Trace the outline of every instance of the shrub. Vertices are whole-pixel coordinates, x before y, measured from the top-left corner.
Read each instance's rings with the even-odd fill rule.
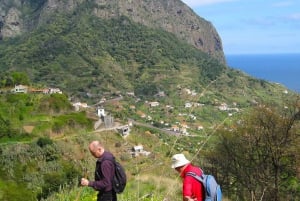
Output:
[[[37,145],[41,147],[42,148],[46,146],[47,145],[52,145],[53,143],[53,142],[50,138],[46,137],[40,137],[37,141]]]

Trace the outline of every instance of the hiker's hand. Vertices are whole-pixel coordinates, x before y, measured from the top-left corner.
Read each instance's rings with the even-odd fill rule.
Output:
[[[195,198],[195,199],[188,196],[185,196],[184,199],[184,201],[197,201],[197,198]]]
[[[81,181],[81,185],[84,186],[88,186],[89,182],[90,181],[84,178],[82,178]]]

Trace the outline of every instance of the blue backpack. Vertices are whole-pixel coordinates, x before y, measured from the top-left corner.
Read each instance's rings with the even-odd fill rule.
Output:
[[[214,177],[215,176],[204,174],[202,170],[200,169],[202,173],[202,175],[200,176],[193,172],[187,172],[186,176],[191,176],[197,180],[197,181],[201,182],[204,188],[205,192],[205,197],[204,201],[222,201],[222,193],[220,185],[217,183]]]

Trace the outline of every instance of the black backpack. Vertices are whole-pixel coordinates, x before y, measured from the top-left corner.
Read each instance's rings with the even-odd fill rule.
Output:
[[[114,177],[112,182],[113,188],[114,191],[118,194],[123,192],[126,186],[127,178],[125,170],[121,164],[114,159],[106,158],[105,159],[105,160],[109,160],[113,162],[115,166],[115,172]]]
[[[113,188],[116,193],[122,193],[124,190],[126,186],[127,178],[125,171],[125,170],[121,164],[119,162],[115,161],[114,160],[115,168],[115,174],[113,180]]]

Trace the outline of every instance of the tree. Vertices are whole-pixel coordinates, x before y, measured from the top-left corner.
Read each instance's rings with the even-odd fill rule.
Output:
[[[12,71],[11,76],[13,79],[15,84],[19,84],[28,85],[30,84],[30,80],[27,74],[23,72],[13,72]]]
[[[5,119],[0,115],[0,138],[7,136],[10,136],[11,128],[11,126],[10,121]]]
[[[15,71],[11,72],[3,72],[0,76],[0,87],[8,87],[6,86],[12,87],[12,86],[21,84],[24,85],[28,85],[30,84],[30,80],[27,74],[23,72],[20,72]]]
[[[299,153],[300,136],[299,129],[300,105],[298,100],[288,107],[284,107],[280,109],[270,106],[261,105],[254,108],[251,112],[240,119],[231,128],[225,127],[219,130],[221,139],[214,152],[208,159],[215,165],[220,168],[219,172],[225,177],[224,181],[225,189],[230,189],[230,195],[241,200],[249,200],[250,196],[252,200],[269,200],[278,201],[282,199],[287,200],[300,200],[299,172],[297,178],[297,168],[299,168]],[[295,185],[295,181],[299,183]]]

